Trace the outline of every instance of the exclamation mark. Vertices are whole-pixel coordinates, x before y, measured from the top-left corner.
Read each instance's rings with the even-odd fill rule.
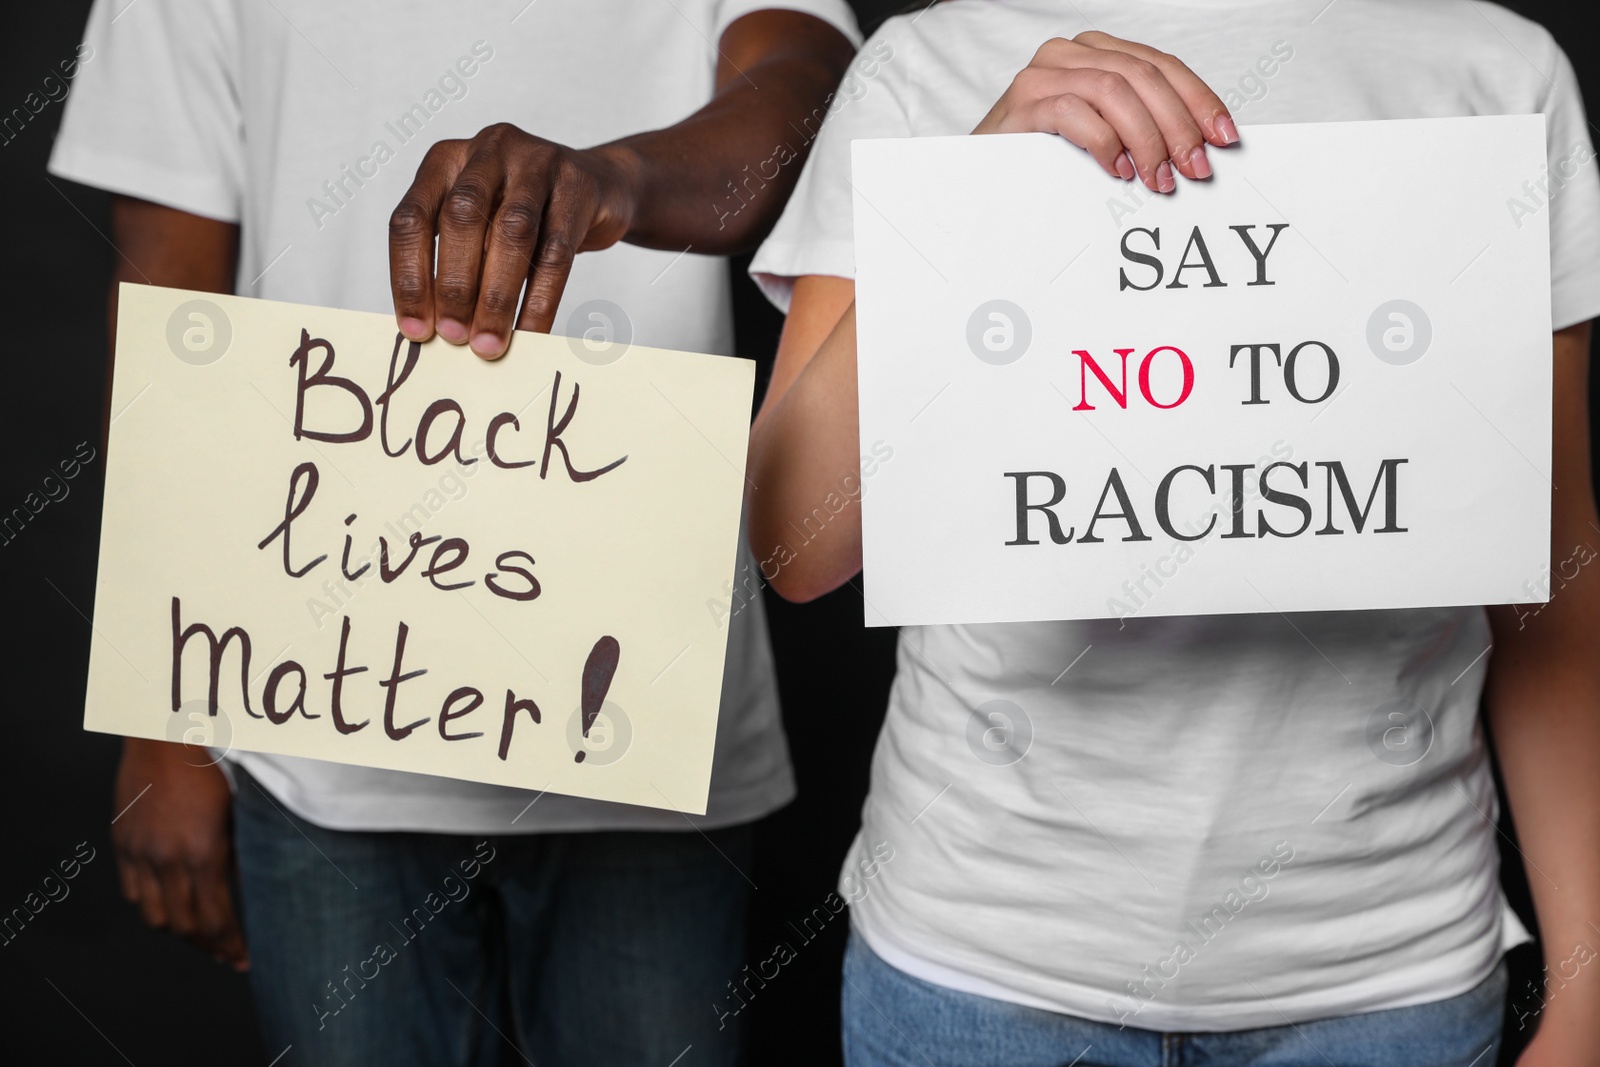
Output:
[[[608,635],[600,638],[594,645],[587,659],[582,673],[581,690],[582,735],[586,740],[593,724],[601,710],[617,667],[620,655],[620,647],[615,638]],[[582,749],[575,754],[575,762],[583,763],[586,753]]]

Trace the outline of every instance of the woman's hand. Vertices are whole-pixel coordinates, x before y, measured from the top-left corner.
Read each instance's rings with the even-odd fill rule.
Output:
[[[1108,173],[1129,181],[1137,175],[1150,190],[1169,194],[1176,188],[1174,170],[1194,180],[1212,175],[1204,144],[1221,147],[1238,142],[1238,132],[1223,102],[1183,62],[1158,50],[1092,30],[1071,38],[1046,41],[973,133],[1052,132],[1087,150]]]

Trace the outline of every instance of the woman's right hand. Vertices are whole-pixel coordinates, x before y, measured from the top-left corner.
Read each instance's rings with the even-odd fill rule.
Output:
[[[1219,148],[1238,142],[1238,131],[1221,99],[1181,61],[1154,48],[1119,39],[1098,31],[1086,31],[1069,40],[1060,38],[1045,42],[973,133],[1053,132],[1088,151],[1109,174],[1131,181],[1136,174],[1151,191],[1170,193],[1176,188],[1174,170],[1193,180],[1207,179],[1212,172],[1205,150],[1206,142]]]

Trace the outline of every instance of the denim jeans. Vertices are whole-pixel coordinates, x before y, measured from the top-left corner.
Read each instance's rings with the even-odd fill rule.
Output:
[[[1507,984],[1504,960],[1479,986],[1457,997],[1415,1006],[1267,1028],[1215,1033],[1163,1033],[1091,1021],[969,994],[923,981],[889,966],[852,931],[845,961],[842,997],[843,1035],[846,1067],[1210,1067],[1493,1067],[1498,1050]]]
[[[440,1067],[505,1063],[583,1067],[728,1065],[737,1062],[737,1026],[714,1011],[742,963],[751,833],[749,826],[714,831],[557,833],[478,838],[443,834],[350,832],[322,829],[291,814],[240,771],[235,803],[235,828],[244,923],[252,961],[251,983],[270,1058],[293,1046],[285,1065]]]

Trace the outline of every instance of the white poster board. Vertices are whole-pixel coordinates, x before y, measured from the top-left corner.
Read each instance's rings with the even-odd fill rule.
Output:
[[[1542,115],[1251,127],[1239,147],[1210,153],[1216,175],[1164,197],[1109,177],[1081,150],[1047,134],[859,141],[854,146],[860,437],[895,449],[863,499],[864,575],[869,626],[1534,602],[1548,561],[1552,366],[1547,214],[1507,209],[1546,161]]]

